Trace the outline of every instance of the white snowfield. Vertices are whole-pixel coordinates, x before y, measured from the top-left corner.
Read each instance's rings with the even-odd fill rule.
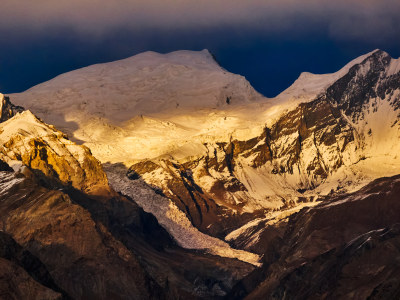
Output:
[[[103,163],[121,163],[128,167],[134,162],[144,159],[168,158],[183,161],[202,156],[209,150],[205,144],[210,145],[235,139],[246,140],[259,135],[267,124],[269,126],[282,115],[302,102],[312,101],[336,81],[347,73],[352,66],[361,62],[375,51],[357,58],[335,73],[320,75],[302,73],[292,86],[273,99],[266,98],[257,93],[243,77],[228,72],[219,66],[207,50],[198,52],[180,51],[167,54],[148,52],[119,61],[91,66],[64,74],[19,94],[11,95],[11,101],[30,110],[48,123],[69,134],[70,138],[89,147],[94,155]],[[385,100],[371,99],[369,106],[364,108],[364,119],[353,126],[358,137],[343,154],[344,165],[340,168],[315,189],[302,194],[298,192],[299,182],[306,181],[306,175],[300,172],[279,176],[272,174],[272,165],[267,163],[259,169],[251,167],[251,157],[240,157],[235,175],[247,188],[250,199],[243,210],[252,211],[259,208],[278,208],[282,197],[295,197],[306,196],[315,199],[339,188],[345,191],[351,191],[359,188],[378,177],[400,174],[400,159],[399,126],[391,126],[398,117],[390,102],[400,95],[400,91],[396,91]],[[257,257],[233,251],[226,243],[204,235],[188,225],[184,215],[166,198],[161,198],[136,182],[127,180],[124,173],[110,167],[107,173],[114,188],[132,197],[146,210],[154,214],[162,225],[168,230],[183,247],[205,249],[214,254],[239,258],[256,264]],[[315,149],[311,140],[304,142],[307,147],[302,153],[301,162],[306,164],[313,159],[318,151],[322,151],[324,160],[328,165],[335,157],[331,148]],[[194,169],[194,177],[206,190],[220,174],[211,174],[215,177],[197,177]],[[392,60],[385,75],[389,76],[400,72],[400,59]],[[153,184],[161,182],[163,178],[150,175],[144,179]],[[298,137],[294,136],[285,136],[277,142],[282,145]],[[247,231],[245,227],[229,237],[236,237]],[[147,193],[144,198],[136,197],[134,193]]]
[[[19,94],[11,95],[13,102],[29,109],[47,122],[54,125],[74,138],[87,144],[101,161],[117,162],[158,156],[169,151],[173,151],[196,135],[207,135],[214,136],[222,127],[227,127],[225,132],[239,127],[244,122],[243,128],[249,128],[247,120],[248,115],[242,117],[240,110],[231,115],[223,110],[229,107],[259,102],[264,98],[255,91],[244,77],[230,73],[219,66],[207,49],[199,52],[179,51],[167,54],[160,54],[153,52],[147,52],[119,61],[91,66],[64,74]]]

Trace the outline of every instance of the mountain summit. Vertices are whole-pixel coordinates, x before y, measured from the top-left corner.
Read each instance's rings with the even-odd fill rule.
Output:
[[[230,73],[220,67],[208,50],[198,51],[178,51],[166,54],[162,54],[154,52],[145,52],[126,59],[108,63],[94,65],[61,75],[47,82],[38,85],[21,94],[14,95],[13,99],[16,103],[25,104],[34,103],[34,107],[29,105],[35,112],[44,117],[48,111],[60,114],[65,118],[70,118],[78,113],[83,114],[87,117],[100,117],[115,123],[127,121],[136,116],[157,114],[164,112],[171,113],[188,109],[216,108],[247,103],[258,100],[261,96],[251,87],[244,77]]]

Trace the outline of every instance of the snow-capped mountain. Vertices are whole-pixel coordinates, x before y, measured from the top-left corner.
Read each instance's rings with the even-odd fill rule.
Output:
[[[218,65],[210,53],[205,50],[200,52],[180,51],[167,54],[148,52],[120,61],[92,66],[68,73],[19,94],[11,95],[13,102],[31,110],[46,122],[66,131],[73,140],[85,146],[78,146],[53,127],[44,123],[29,112],[16,113],[22,110],[3,99],[0,138],[3,142],[0,158],[18,170],[16,161],[32,170],[40,169],[35,176],[55,177],[65,187],[65,183],[87,195],[121,199],[114,190],[129,198],[117,207],[129,207],[128,202],[137,203],[144,211],[153,215],[179,246],[230,259],[235,258],[241,260],[242,275],[249,271],[243,261],[259,267],[261,254],[265,267],[279,255],[293,255],[285,251],[297,243],[295,231],[292,236],[288,231],[296,220],[307,220],[306,212],[319,212],[325,204],[328,211],[334,211],[325,201],[335,201],[341,207],[356,198],[363,200],[362,192],[355,192],[375,179],[400,174],[400,121],[400,59],[393,59],[385,52],[377,50],[357,58],[335,73],[320,75],[302,73],[294,84],[275,98],[269,99],[258,94],[243,77],[228,72]],[[110,204],[109,211],[113,216],[108,225],[118,220],[116,227],[107,227],[113,236],[120,236],[129,250],[129,225],[118,223],[130,217]],[[145,258],[146,271],[161,287],[165,283],[151,265],[151,260]],[[322,244],[305,260],[314,258],[339,243]],[[103,221],[104,210],[79,202]],[[286,276],[284,262],[276,261],[278,276]],[[362,233],[355,230],[340,241],[347,243]],[[262,293],[279,287],[267,283],[260,289]],[[216,295],[220,292],[208,286],[206,295]],[[186,283],[189,288],[198,288],[194,280]],[[289,245],[281,242],[285,235],[291,239]],[[362,228],[379,229],[362,222]],[[378,223],[390,227],[396,217],[388,223]],[[221,288],[225,296],[231,287]],[[258,281],[270,277],[259,274]],[[278,239],[275,250],[269,246]],[[167,255],[167,264],[170,269],[171,257]],[[231,293],[242,292],[243,285]],[[177,276],[171,268],[171,275]]]
[[[199,52],[189,51],[178,51],[166,54],[161,54],[154,52],[145,52],[123,60],[91,66],[64,74],[30,89],[21,95],[16,95],[12,98],[19,103],[29,103],[34,99],[34,108],[45,115],[44,105],[50,112],[60,114],[67,118],[73,113],[81,110],[87,116],[94,116],[101,117],[116,123],[127,121],[136,116],[156,114],[166,111],[170,114],[175,110],[179,112],[187,108],[191,109],[215,108],[247,103],[255,101],[261,97],[242,76],[230,73],[221,67],[207,49]],[[49,97],[53,98],[53,102],[48,102]]]
[[[221,67],[207,50],[198,52],[190,51],[178,51],[167,54],[147,52],[119,61],[91,66],[64,74],[21,93],[12,95],[13,102],[28,108],[41,118],[66,133],[75,141],[86,144],[101,162],[130,162],[138,159],[153,158],[166,154],[179,158],[186,157],[205,150],[201,145],[209,141],[229,141],[231,136],[243,140],[259,135],[267,123],[272,123],[286,110],[294,107],[302,101],[310,101],[336,80],[346,73],[351,66],[362,60],[364,56],[357,58],[336,73],[323,75],[303,74],[292,86],[274,99],[267,99],[258,94],[243,77],[228,72]]]

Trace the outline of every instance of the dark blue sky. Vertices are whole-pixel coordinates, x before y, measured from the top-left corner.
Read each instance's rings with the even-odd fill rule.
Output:
[[[255,23],[236,24],[234,19],[228,19],[221,23],[215,22],[207,26],[192,24],[186,27],[184,22],[176,26],[145,26],[141,29],[123,22],[99,34],[94,34],[89,30],[79,30],[67,23],[58,24],[55,20],[37,30],[28,30],[29,22],[16,23],[17,26],[10,26],[0,29],[0,92],[5,93],[20,92],[34,85],[52,78],[59,74],[92,64],[125,58],[147,50],[166,52],[183,49],[196,50],[208,49],[212,52],[223,67],[232,72],[244,75],[258,91],[267,96],[274,96],[286,88],[304,71],[316,73],[326,73],[336,71],[352,59],[377,48],[387,51],[393,57],[400,57],[400,28],[396,23],[378,24],[374,27],[374,18],[368,18],[368,22],[362,19],[356,22],[346,20],[338,25],[349,24],[350,28],[342,28],[338,31],[332,30],[332,22],[323,22],[323,12],[316,11],[317,17],[310,21],[310,13],[292,16],[291,25],[282,29],[276,24],[285,23],[284,14],[280,16],[282,20],[278,19],[264,25],[272,27],[267,30]],[[354,28],[356,33],[346,34]],[[381,28],[382,32],[375,30],[375,27]]]

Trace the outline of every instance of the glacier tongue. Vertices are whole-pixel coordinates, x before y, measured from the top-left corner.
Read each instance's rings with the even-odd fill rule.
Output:
[[[126,171],[124,168],[112,166],[105,167],[110,184],[114,189],[131,198],[147,212],[151,213],[156,217],[158,221],[174,238],[181,247],[189,249],[196,249],[203,250],[211,254],[218,255],[224,257],[235,258],[252,264],[257,266],[261,266],[260,257],[256,254],[241,250],[233,249],[226,243],[216,238],[207,235],[201,232],[191,224],[186,215],[180,210],[176,206],[172,201],[167,198],[157,194],[142,180],[129,180],[125,175]]]

